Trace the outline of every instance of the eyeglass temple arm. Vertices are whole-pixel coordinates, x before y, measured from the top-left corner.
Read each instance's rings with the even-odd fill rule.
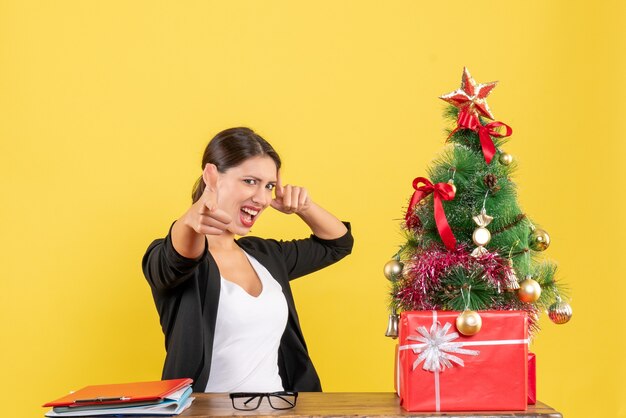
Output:
[[[267,395],[261,394],[257,395],[251,395],[251,396],[248,400],[244,402],[244,406],[245,405],[247,406],[248,403],[254,400],[259,397],[263,398],[263,397]]]

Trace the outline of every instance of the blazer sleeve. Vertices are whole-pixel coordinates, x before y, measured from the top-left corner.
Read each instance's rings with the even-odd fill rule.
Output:
[[[208,246],[205,240],[205,248],[203,253],[198,259],[189,259],[179,254],[175,249],[172,242],[170,226],[170,230],[165,238],[153,241],[148,248],[142,260],[142,268],[145,277],[153,290],[160,291],[174,288],[192,277],[198,266],[208,258]]]
[[[287,241],[277,241],[286,264],[289,279],[291,280],[311,273],[330,265],[340,260],[351,253],[354,241],[351,231],[350,223],[344,222],[347,228],[347,232],[344,236],[331,240],[326,240],[313,235],[306,239]]]

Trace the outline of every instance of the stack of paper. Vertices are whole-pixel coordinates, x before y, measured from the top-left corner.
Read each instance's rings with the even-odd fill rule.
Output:
[[[126,415],[130,416],[137,415],[177,415],[189,407],[194,399],[190,396],[192,379],[174,379],[169,380],[120,384],[98,385],[88,386],[61,398],[43,405],[54,408],[44,415],[48,417],[71,417],[109,415]]]

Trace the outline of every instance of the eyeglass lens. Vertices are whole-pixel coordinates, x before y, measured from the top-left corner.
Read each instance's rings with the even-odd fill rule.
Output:
[[[233,405],[234,408],[240,410],[254,410],[258,408],[262,400],[263,396],[252,396],[248,397],[240,397],[232,399]]]
[[[269,396],[268,397],[270,405],[273,409],[289,409],[295,407],[296,399],[294,395],[282,394],[274,394]]]
[[[259,395],[249,394],[242,396],[244,394],[238,394],[234,396],[231,396],[233,407],[238,410],[249,411],[258,409],[264,397],[267,397],[271,408],[279,410],[284,409],[290,409],[295,407],[297,395],[289,393],[288,394],[276,393],[271,394],[257,394]]]

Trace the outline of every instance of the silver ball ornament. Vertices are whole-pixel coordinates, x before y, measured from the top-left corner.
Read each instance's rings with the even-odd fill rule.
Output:
[[[392,281],[397,279],[402,273],[404,265],[399,260],[392,259],[385,264],[383,270],[384,274],[387,279]]]

